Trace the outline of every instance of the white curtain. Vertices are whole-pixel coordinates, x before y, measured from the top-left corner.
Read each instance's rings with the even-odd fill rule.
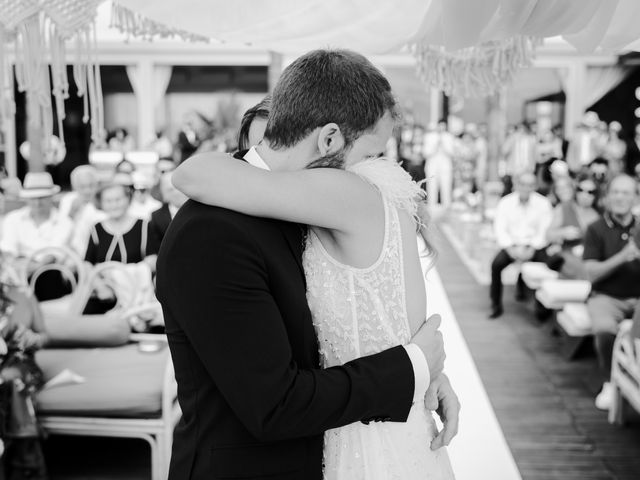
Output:
[[[131,65],[126,67],[126,72],[134,93],[136,97],[144,86],[142,84],[141,86],[142,80],[138,66]]]
[[[156,109],[160,106],[165,94],[171,78],[173,66],[155,65],[153,72],[153,104]]]
[[[594,104],[610,91],[621,83],[630,73],[632,69],[615,66],[606,66],[602,67],[589,67],[586,74],[583,101],[582,105],[585,110]]]

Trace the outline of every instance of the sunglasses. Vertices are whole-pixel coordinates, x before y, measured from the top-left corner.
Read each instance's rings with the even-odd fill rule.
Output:
[[[577,187],[577,192],[581,192],[593,195],[596,193],[596,189],[591,189],[579,187]]]

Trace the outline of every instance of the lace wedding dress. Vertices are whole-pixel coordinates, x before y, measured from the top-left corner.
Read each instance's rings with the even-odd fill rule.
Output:
[[[407,312],[401,231],[398,209],[405,209],[411,214],[415,213],[415,198],[419,191],[407,173],[396,164],[382,158],[359,163],[348,169],[378,188],[382,195],[385,217],[385,230],[382,250],[377,260],[369,268],[356,268],[338,262],[327,252],[314,232],[309,230],[303,260],[307,279],[308,299],[319,341],[322,367],[340,365],[359,357],[377,353],[394,346],[408,343],[411,337]],[[454,478],[445,448],[431,451],[430,444],[437,432],[433,417],[422,402],[417,402],[412,408],[406,423],[386,422],[363,424],[359,422],[325,432],[324,480],[412,480],[416,479],[449,480]]]

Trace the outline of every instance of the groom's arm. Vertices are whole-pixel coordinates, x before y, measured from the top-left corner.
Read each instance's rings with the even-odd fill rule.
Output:
[[[415,385],[412,364],[406,349],[400,346],[329,369],[302,369],[294,362],[285,325],[270,290],[268,272],[255,239],[243,232],[229,220],[212,223],[210,219],[194,219],[187,226],[190,235],[181,235],[174,246],[179,255],[167,255],[167,270],[171,275],[170,289],[163,293],[163,304],[175,319],[178,308],[181,326],[211,378],[239,419],[254,436],[265,441],[318,434],[326,430],[361,420],[376,420],[405,421],[412,405]],[[417,363],[425,361],[419,349],[411,353]],[[194,272],[206,271],[205,276]]]

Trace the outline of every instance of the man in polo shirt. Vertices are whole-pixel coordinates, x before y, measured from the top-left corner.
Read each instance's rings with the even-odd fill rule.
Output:
[[[636,200],[637,190],[636,180],[626,175],[619,175],[612,179],[607,188],[606,199],[607,210],[603,216],[588,227],[585,236],[583,257],[587,273],[592,283],[592,293],[587,303],[588,310],[594,329],[596,349],[600,365],[607,380],[596,399],[597,408],[608,409],[613,399],[613,387],[608,381],[611,368],[611,360],[615,336],[621,321],[632,316],[640,298],[640,224],[633,216],[631,210]]]

